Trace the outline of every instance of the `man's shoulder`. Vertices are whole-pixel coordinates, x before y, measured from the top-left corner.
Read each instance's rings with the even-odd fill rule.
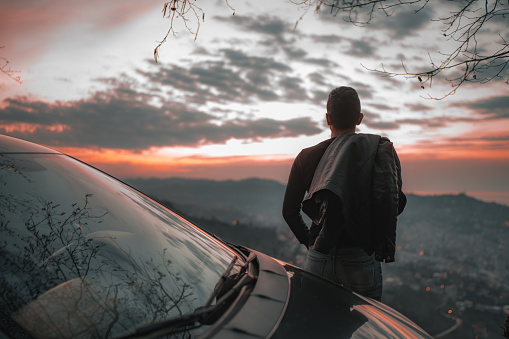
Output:
[[[301,151],[299,155],[306,156],[316,153],[321,153],[323,154],[328,147],[334,140],[336,138],[332,138],[319,142],[318,144],[305,148]]]
[[[333,142],[335,138],[330,138],[318,143],[318,144],[302,149],[300,153],[297,156],[294,163],[300,166],[308,167],[310,166],[314,169],[327,149],[329,145]]]
[[[365,140],[372,143],[377,143],[380,145],[392,145],[393,144],[389,138],[387,137],[375,134],[361,133],[356,133],[354,137],[358,140]]]
[[[363,133],[355,133],[354,136],[354,138],[362,139],[377,140],[389,140],[388,138],[377,134]]]

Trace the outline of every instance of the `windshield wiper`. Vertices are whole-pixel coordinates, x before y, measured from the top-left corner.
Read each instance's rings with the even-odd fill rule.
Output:
[[[202,230],[205,232],[215,239],[217,240],[228,247],[233,250],[237,253],[242,257],[244,258],[248,256],[251,252],[245,247],[241,245],[235,244],[221,238],[213,233],[210,232],[206,230]]]
[[[203,307],[209,307],[211,304],[213,300],[219,293],[225,282],[230,277],[230,273],[238,259],[239,258],[235,256],[230,263],[226,270],[225,270],[220,278],[219,282],[216,284],[214,289],[212,293],[207,301]]]
[[[241,267],[240,272],[232,276],[230,273],[235,265],[238,257],[234,257],[227,268],[221,276],[211,295],[203,306],[199,307],[193,312],[183,316],[144,326],[137,328],[134,333],[118,338],[121,339],[128,339],[142,337],[157,337],[192,329],[204,325],[210,325],[220,316],[228,301],[238,294],[243,287],[248,285],[257,280],[257,271],[252,263],[256,260],[256,255],[252,252],[246,261]],[[214,299],[216,299],[216,303],[211,305]]]

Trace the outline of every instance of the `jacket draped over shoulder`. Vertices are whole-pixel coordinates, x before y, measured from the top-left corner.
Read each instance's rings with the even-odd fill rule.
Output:
[[[370,255],[374,252],[378,260],[394,261],[397,217],[402,211],[406,202],[406,198],[401,190],[401,167],[395,149],[389,139],[376,135],[355,133],[351,132],[339,136],[329,145],[322,157],[315,171],[309,192],[302,203],[302,210],[316,223],[320,223],[320,191],[327,190],[333,193],[340,199],[337,206],[341,211],[343,225],[337,227],[343,227],[354,240]]]

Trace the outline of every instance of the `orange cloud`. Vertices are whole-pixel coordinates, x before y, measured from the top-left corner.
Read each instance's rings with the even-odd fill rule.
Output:
[[[52,132],[60,133],[67,129],[71,128],[67,125],[58,123],[50,125],[35,124],[27,123],[16,123],[14,124],[6,124],[2,126],[6,134],[7,133],[17,132],[26,133],[32,133],[39,129],[46,130]]]
[[[502,135],[495,133],[490,134],[480,134],[475,136],[467,135],[463,135],[459,137],[451,138],[445,138],[441,140],[432,140],[424,142],[420,142],[412,145],[407,145],[399,147],[396,145],[399,156],[408,160],[415,160],[452,159],[489,159],[493,160],[500,159],[509,159],[509,135]]]
[[[400,158],[403,159],[415,161],[420,160],[427,160],[428,161],[444,159],[493,159],[491,160],[500,159],[509,159],[509,149],[503,149],[490,147],[486,147],[482,144],[472,145],[472,147],[462,148],[447,144],[439,145],[438,144],[433,147],[417,145],[414,145],[398,148],[398,153]]]

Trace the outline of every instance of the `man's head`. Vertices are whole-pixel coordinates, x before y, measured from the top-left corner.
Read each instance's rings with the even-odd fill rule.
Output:
[[[350,87],[342,86],[334,89],[330,92],[327,103],[327,120],[328,124],[339,130],[343,130],[355,128],[356,125],[360,124],[362,117],[360,100],[356,91]]]

